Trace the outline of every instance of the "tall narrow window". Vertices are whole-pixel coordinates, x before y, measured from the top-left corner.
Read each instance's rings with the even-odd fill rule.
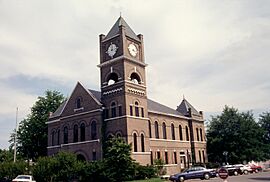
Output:
[[[151,165],[153,165],[153,153],[154,152],[150,151],[150,152],[151,157],[150,155]]]
[[[200,131],[201,141],[203,141],[203,137],[202,130],[200,127]]]
[[[199,139],[199,131],[197,127],[196,129],[197,137],[197,141],[201,141]]]
[[[157,159],[161,159],[160,151],[157,151]]]
[[[85,125],[83,122],[80,126],[80,141],[85,141]]]
[[[186,141],[189,141],[189,133],[188,126],[184,127],[186,128]]]
[[[78,125],[74,125],[73,132],[73,142],[78,142]]]
[[[199,161],[201,164],[202,160],[201,155],[201,151],[199,151]]]
[[[141,134],[141,148],[142,152],[145,152],[144,140],[144,136],[145,135]]]
[[[139,117],[139,109],[138,102],[135,102],[135,116],[138,117]]]
[[[122,105],[118,106],[119,114],[119,116],[122,116],[122,106],[120,106]]]
[[[177,164],[177,153],[175,151],[173,154],[174,160],[174,164]]]
[[[60,145],[60,130],[58,128],[57,135],[57,145]]]
[[[183,140],[183,136],[182,127],[183,126],[179,125],[179,134],[180,140]]]
[[[205,155],[204,151],[202,151],[203,163],[205,163]]]
[[[144,117],[144,108],[141,108],[141,116]]]
[[[92,160],[95,161],[97,160],[96,155],[96,151],[93,151],[92,154]]]
[[[76,101],[76,106],[77,108],[81,108],[81,98],[77,98]]]
[[[53,147],[55,145],[54,140],[55,142],[55,130],[54,132],[53,130],[52,135],[51,141],[52,139],[51,143]]]
[[[169,152],[165,151],[165,164],[166,164],[170,163],[168,161],[168,153]]]
[[[97,132],[96,121],[92,121],[91,126],[91,140],[93,140],[97,139]]]
[[[175,133],[174,124],[172,122],[171,127],[172,140],[175,140]]]
[[[155,121],[155,136],[158,140],[159,138],[159,134],[158,123],[159,122]]]
[[[116,117],[116,105],[114,101],[111,105],[111,117]]]
[[[134,153],[135,152],[139,151],[137,149],[137,134],[135,133],[134,132],[133,137],[134,149]]]
[[[68,142],[68,128],[66,127],[64,127],[64,144],[67,144]]]
[[[105,119],[108,119],[109,117],[109,110],[107,109],[105,109]]]
[[[133,107],[134,106],[130,105],[130,116],[133,116]]]
[[[164,121],[162,125],[163,135],[163,139],[167,139],[166,129],[166,125]]]
[[[149,120],[148,122],[149,134],[149,138],[152,138],[151,126],[151,122]]]

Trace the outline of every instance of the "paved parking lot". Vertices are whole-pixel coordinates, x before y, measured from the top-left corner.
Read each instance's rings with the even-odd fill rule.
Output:
[[[229,176],[227,180],[229,182],[264,182],[268,181],[270,182],[270,172],[260,172],[260,173],[244,175],[234,176]],[[194,180],[187,180],[184,182],[200,182],[198,181],[207,182],[223,182],[223,180],[218,177],[216,178],[212,178],[209,180],[202,180],[198,179]]]

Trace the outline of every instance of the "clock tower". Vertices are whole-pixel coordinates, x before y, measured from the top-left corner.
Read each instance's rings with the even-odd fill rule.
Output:
[[[121,137],[128,143],[132,143],[132,156],[138,161],[144,163],[150,159],[149,146],[145,144],[149,143],[148,128],[148,116],[147,99],[146,84],[144,50],[143,36],[141,34],[137,35],[133,31],[121,16],[120,16],[107,35],[100,34],[100,63],[98,66],[100,69],[101,91],[101,100],[105,107],[104,111],[105,133],[106,137],[115,136]]]

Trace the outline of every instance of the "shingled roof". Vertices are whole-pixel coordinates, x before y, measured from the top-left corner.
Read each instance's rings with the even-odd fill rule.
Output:
[[[110,39],[111,38],[119,34],[120,33],[119,29],[120,31],[120,26],[123,26],[124,27],[125,35],[129,37],[138,41],[140,41],[136,34],[134,32],[121,16],[120,16],[109,32],[106,36],[104,40]]]
[[[176,110],[182,114],[186,116],[189,115],[189,108],[190,108],[192,113],[196,115],[200,115],[200,113],[187,101],[184,97],[182,101],[180,104],[177,108]]]
[[[188,116],[188,108],[191,108],[192,112],[192,113],[200,115],[199,114],[199,112],[185,99],[183,99],[183,100],[179,106],[178,105],[177,110],[175,110],[169,107],[159,103],[150,99],[147,99],[148,107],[148,111],[156,112],[165,114],[169,114],[179,116]],[[50,117],[51,118],[59,117],[61,114],[66,104],[67,100],[63,102],[59,107]],[[101,102],[101,92],[96,90],[88,89],[88,91],[92,93],[93,96],[100,102]]]

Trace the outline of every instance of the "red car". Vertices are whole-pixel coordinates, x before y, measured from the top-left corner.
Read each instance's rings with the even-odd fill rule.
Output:
[[[252,172],[257,173],[261,171],[262,171],[262,167],[254,164],[251,164],[250,166],[252,170]]]

